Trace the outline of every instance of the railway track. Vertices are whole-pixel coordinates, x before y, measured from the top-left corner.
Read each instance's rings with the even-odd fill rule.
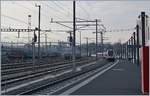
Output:
[[[106,68],[112,65],[113,63],[114,62],[110,62],[107,64],[103,65],[103,64],[100,66],[94,69],[95,70],[90,70],[86,72],[79,75],[75,76],[71,78],[69,78],[63,81],[61,81],[55,84],[51,84],[37,89],[38,90],[33,90],[32,92],[32,90],[29,92],[24,94],[33,95],[65,95],[61,93],[65,92],[64,91],[64,89],[66,90],[72,88],[72,86],[73,86],[79,83],[80,82],[81,82],[88,79],[89,78],[94,75]],[[81,67],[83,67],[82,65]]]
[[[61,64],[70,63],[72,62],[70,61],[62,61],[64,62],[59,62],[51,64],[50,63],[44,64],[40,64],[36,65],[38,64],[34,65],[29,65],[24,67],[16,68],[12,68],[6,69],[1,71],[2,75],[12,74],[20,72],[22,72],[30,70],[35,70],[39,68],[42,69],[43,68],[56,66]]]
[[[8,69],[2,70],[1,75],[2,73],[2,81],[7,81],[5,80],[13,79],[19,77],[26,76],[31,74],[35,74],[41,72],[48,71],[54,68],[57,68],[54,66],[63,66],[67,64],[73,62],[71,61],[66,61],[62,62],[59,62],[51,64],[47,64],[39,65],[32,66],[19,68]],[[77,61],[77,62],[81,61],[81,60],[86,60],[84,59],[78,60]]]
[[[49,62],[53,63],[58,62],[64,60],[63,58],[54,58],[56,59],[52,58],[42,58],[40,61],[40,63],[49,63]],[[28,60],[18,62],[14,62],[11,60],[10,59],[11,62],[6,63],[2,63],[2,67],[4,64],[4,66],[9,65],[13,65],[11,64],[15,65],[19,65],[22,64],[31,63],[32,65],[33,61],[32,63],[32,59],[28,59]],[[36,58],[35,62],[38,62],[39,64],[39,62]],[[14,58],[14,60],[15,60],[15,59]]]
[[[45,61],[43,62],[38,63],[40,62],[35,62],[35,64],[32,63],[34,62],[28,62],[16,63],[2,64],[1,65],[1,70],[13,69],[25,67],[30,67],[38,65],[37,66],[48,64],[58,64],[62,62],[67,62],[71,60],[56,60],[52,62]],[[89,58],[86,57],[83,57],[80,59],[77,60],[84,60]]]
[[[52,76],[58,73],[59,72],[63,72],[61,71],[67,70],[71,68],[72,68],[72,64],[70,63],[68,64],[66,64],[55,66],[51,68],[48,69],[50,70],[44,70],[39,72],[35,72],[35,74],[30,74],[23,76],[23,75],[19,77],[17,74],[16,77],[12,79],[13,78],[9,79],[5,79],[5,80],[3,79],[1,84],[3,93],[5,94],[5,90],[12,88],[15,88],[15,86],[19,86],[21,84],[28,83],[29,81],[38,80],[41,78],[43,78],[43,76],[48,75],[50,75],[51,73]],[[87,61],[78,62],[80,61],[76,62],[77,66],[80,66],[85,63],[90,62],[86,60]]]
[[[59,63],[63,61],[61,60],[62,61],[59,60],[57,60],[53,62],[42,62],[38,63],[40,62],[35,62],[35,64],[32,63],[34,62],[28,62],[16,63],[2,64],[1,67],[2,70],[8,69],[12,69],[24,67],[32,66],[45,64],[52,63]],[[62,60],[64,61],[70,61],[68,60]]]
[[[47,67],[36,70],[32,71],[32,70],[27,71],[27,70],[24,72],[17,73],[5,75],[2,76],[2,80],[2,85],[5,85],[7,83],[3,83],[4,82],[10,83],[16,80],[15,79],[19,80],[18,79],[18,78],[23,79],[22,77],[27,78],[33,76],[38,76],[46,73],[47,72],[51,72],[52,70],[52,72],[56,70],[61,68],[68,67],[70,66],[71,68],[72,63],[71,62],[67,62],[65,63],[61,64],[63,63],[57,65],[57,66],[50,67],[46,66]],[[77,63],[85,63],[89,61],[81,61],[83,62],[78,61],[75,63],[79,64]]]
[[[89,72],[97,69],[98,68],[102,67],[103,66],[107,63],[109,63],[105,61],[100,64],[94,64],[97,62],[93,62],[86,65],[83,65],[77,68],[81,69],[81,70],[74,72],[72,70],[68,70],[63,72],[58,73],[60,74],[55,75],[55,76],[54,78],[48,77],[47,79],[47,77],[42,80],[42,82],[39,82],[38,85],[39,86],[37,86],[33,84],[32,85],[31,87],[30,85],[30,89],[26,90],[24,90],[24,91],[17,94],[21,95],[28,95],[33,94],[38,91],[42,89],[43,89],[48,86],[52,86],[54,85],[62,82],[73,78]]]

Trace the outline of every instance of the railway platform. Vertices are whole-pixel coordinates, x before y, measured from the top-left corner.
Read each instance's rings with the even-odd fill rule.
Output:
[[[141,95],[142,93],[141,94],[140,73],[140,66],[137,65],[130,62],[126,60],[118,60],[114,66],[103,72],[101,71],[98,73],[83,81],[77,84],[76,85],[69,88],[60,94],[67,95],[102,95]]]

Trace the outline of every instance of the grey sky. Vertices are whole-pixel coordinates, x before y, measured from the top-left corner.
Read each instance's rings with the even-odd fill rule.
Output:
[[[36,27],[38,23],[38,9],[39,8],[35,7],[35,3],[40,4],[42,8],[41,11],[41,29],[60,29],[67,30],[69,29],[56,24],[50,24],[51,17],[55,20],[72,20],[72,1],[2,1],[1,4],[1,23],[2,27],[22,28],[26,28],[29,26],[28,25],[24,23],[28,23],[28,19],[27,17],[30,13],[32,16],[32,28]],[[144,1],[140,0],[142,1],[77,1],[76,7],[77,17],[79,17],[85,19],[93,20],[96,19],[100,19],[102,20],[102,24],[104,24],[108,30],[111,29],[130,29],[135,27],[137,18],[141,11],[145,11],[147,13],[146,14],[150,15],[150,1]],[[120,39],[123,42],[127,40],[131,36],[132,32],[126,32],[128,31],[124,32],[111,32],[105,33],[105,37],[111,37],[105,42],[116,42]],[[48,33],[49,41],[54,41],[61,40],[66,41],[66,37],[70,34],[64,33],[58,33],[52,32],[54,33]],[[2,41],[17,41],[16,37],[17,35],[18,34],[7,33],[2,33]],[[91,31],[82,31],[82,42],[86,42],[85,41],[84,37],[95,37],[95,35],[91,33],[93,32]],[[27,39],[23,38],[19,38],[18,41],[27,41]],[[21,21],[23,22],[20,22],[10,19],[10,17],[12,17]],[[27,34],[23,33],[22,35],[21,33],[21,37],[27,37]],[[79,33],[77,33],[77,43],[79,40]],[[10,16],[9,19],[7,16]],[[32,36],[32,32],[30,35]]]

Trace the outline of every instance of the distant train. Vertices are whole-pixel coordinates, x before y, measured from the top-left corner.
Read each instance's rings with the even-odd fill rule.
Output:
[[[109,61],[113,61],[111,62],[115,61],[115,55],[113,50],[111,48],[110,50],[106,50],[108,51],[102,53],[98,53],[98,57],[101,58],[105,59]]]
[[[108,50],[107,52],[106,59],[109,61],[115,61],[114,51],[112,50]]]

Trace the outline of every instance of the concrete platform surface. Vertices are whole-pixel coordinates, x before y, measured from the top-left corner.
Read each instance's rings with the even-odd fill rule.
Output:
[[[87,84],[78,89],[70,94],[71,95],[139,95],[141,94],[140,87],[140,67],[135,64],[132,64],[131,62],[123,60],[120,60],[115,66],[110,69],[93,80]]]

